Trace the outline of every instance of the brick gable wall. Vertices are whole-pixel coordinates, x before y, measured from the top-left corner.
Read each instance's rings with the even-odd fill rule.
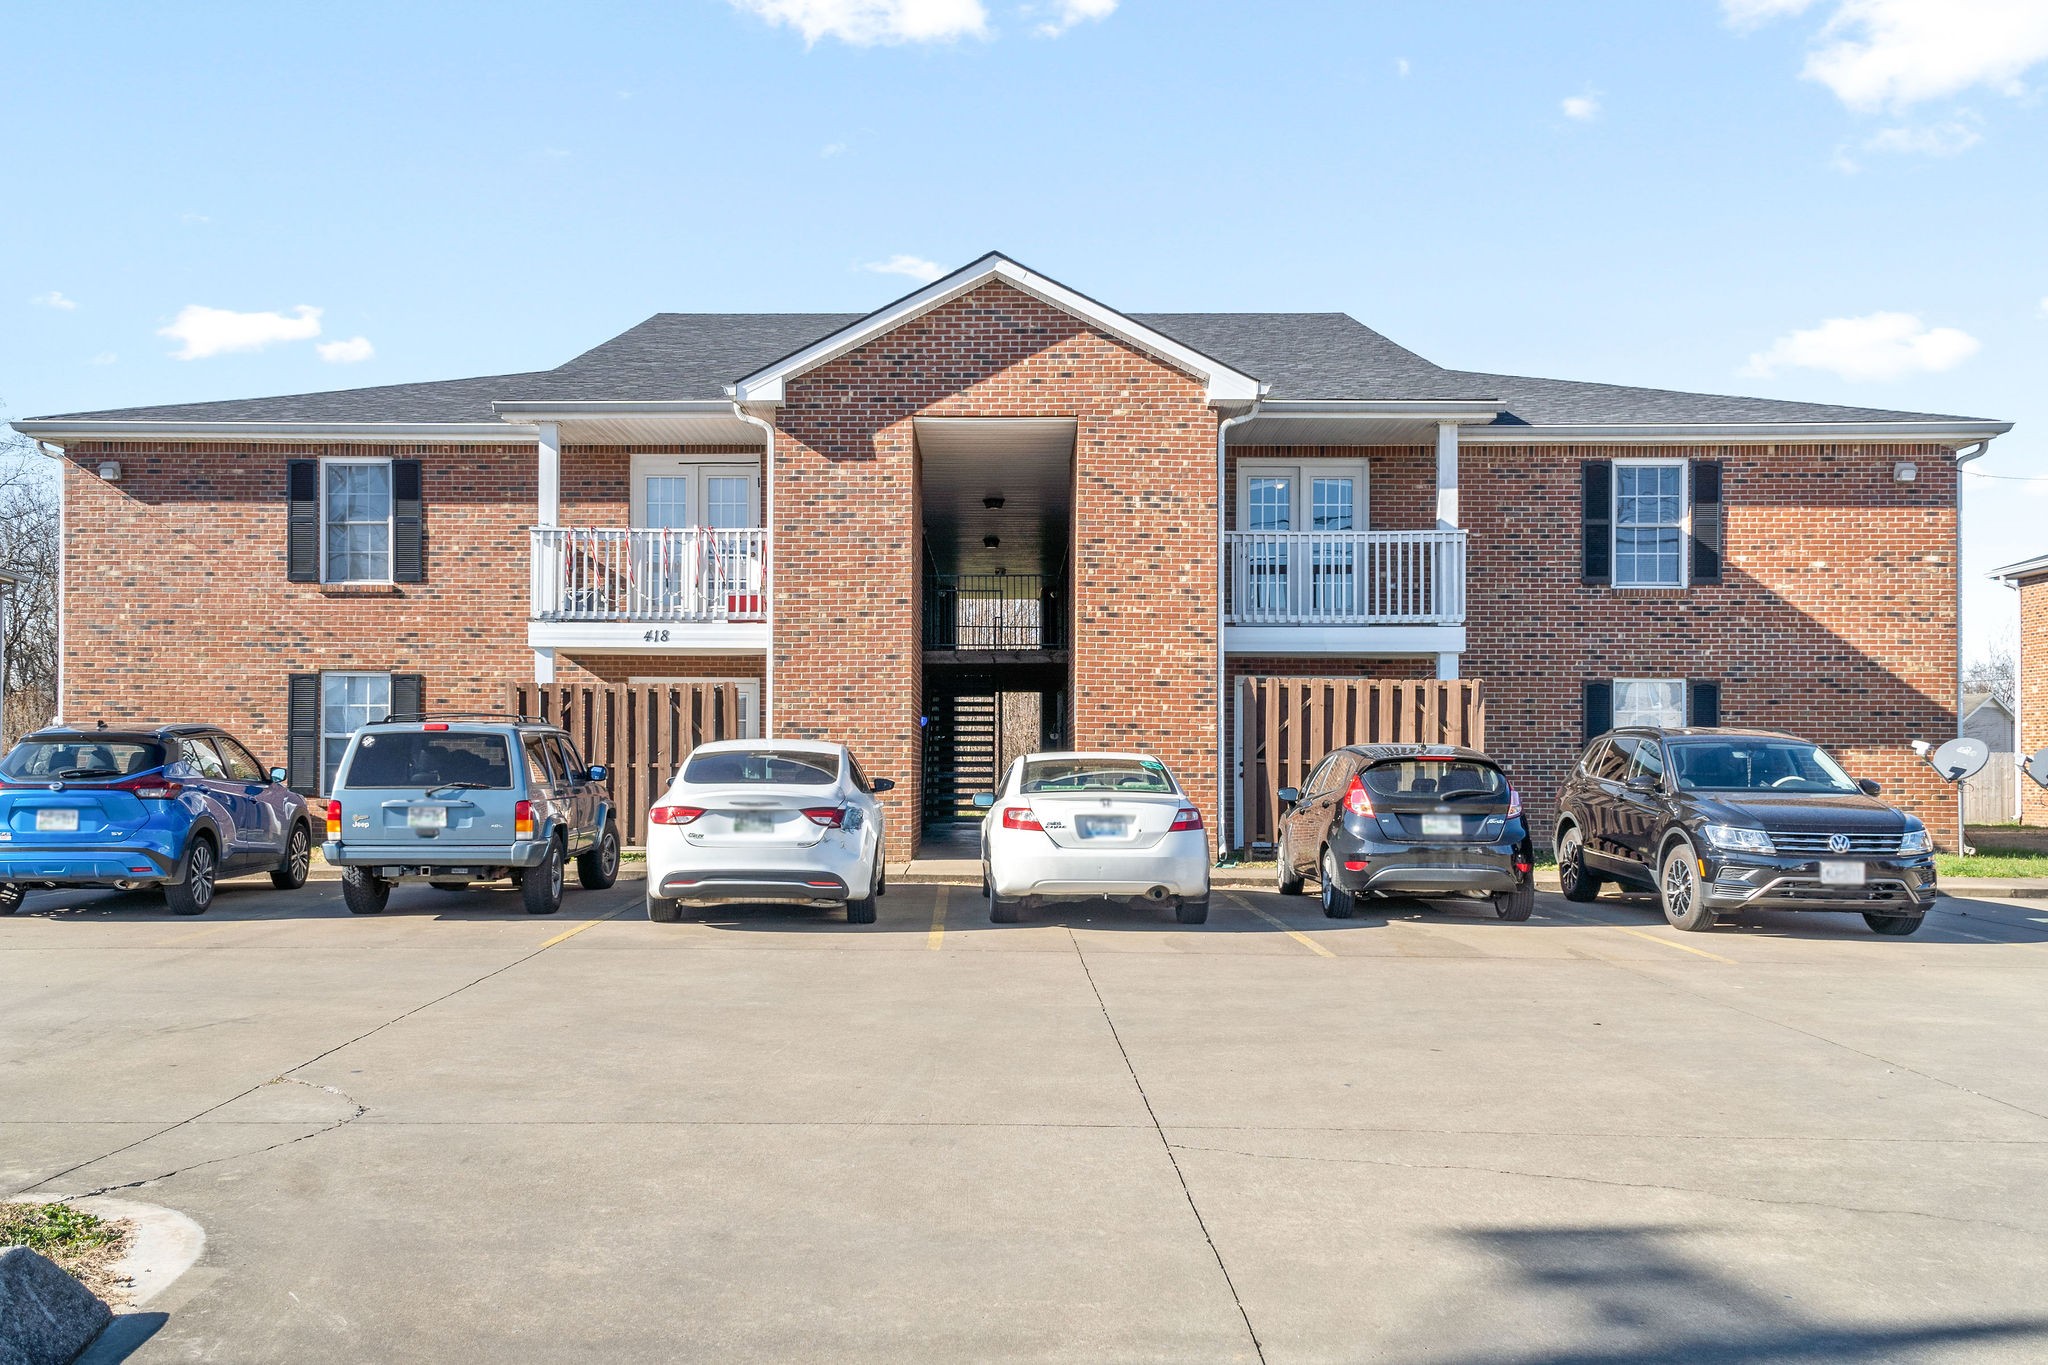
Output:
[[[2048,575],[2024,581],[2018,588],[2020,615],[2018,701],[2020,723],[2018,741],[2020,754],[2028,757],[2048,747]],[[2048,825],[2048,793],[2023,772],[2017,778],[2022,796],[2022,824]]]

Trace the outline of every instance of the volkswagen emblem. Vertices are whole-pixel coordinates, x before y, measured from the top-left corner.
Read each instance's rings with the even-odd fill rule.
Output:
[[[1829,837],[1829,849],[1835,853],[1846,853],[1850,851],[1852,844],[1850,836],[1838,833]]]

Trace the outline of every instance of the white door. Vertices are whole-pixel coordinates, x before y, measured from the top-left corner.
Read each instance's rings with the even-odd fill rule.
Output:
[[[1352,534],[1366,529],[1367,482],[1365,466],[1349,462],[1312,462],[1294,466],[1249,460],[1240,467],[1238,526],[1246,535],[1238,595],[1240,613],[1261,621],[1338,621],[1357,616],[1364,608],[1362,548]]]
[[[759,483],[753,464],[708,464],[682,456],[638,454],[631,458],[631,510],[635,593],[645,613],[655,619],[720,619],[737,589],[758,588],[759,568],[751,552],[749,537],[721,533],[759,526]]]

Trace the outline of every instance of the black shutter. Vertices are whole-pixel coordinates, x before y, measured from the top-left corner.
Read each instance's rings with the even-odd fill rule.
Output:
[[[318,795],[323,775],[321,753],[321,677],[317,673],[288,675],[287,754],[287,783],[291,790],[307,796]]]
[[[318,460],[289,460],[287,464],[288,529],[287,563],[289,582],[311,583],[320,581],[320,468]]]
[[[1718,460],[1690,460],[1692,518],[1691,569],[1690,581],[1696,583],[1718,583],[1722,581],[1722,464]]]
[[[1585,732],[1584,739],[1589,742],[1612,728],[1613,685],[1609,680],[1587,681],[1583,688]]]
[[[392,575],[396,583],[423,583],[422,481],[421,462],[416,460],[393,460],[391,468],[393,515]]]
[[[1612,577],[1612,463],[1605,460],[1590,460],[1582,463],[1582,579],[1589,583],[1610,584]]]
[[[1709,680],[1693,680],[1688,683],[1688,725],[1715,727],[1720,724],[1720,683]]]
[[[390,715],[417,716],[424,713],[424,680],[421,674],[394,674],[390,681]]]

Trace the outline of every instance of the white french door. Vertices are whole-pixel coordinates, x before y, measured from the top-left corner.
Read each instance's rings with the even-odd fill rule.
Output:
[[[1367,529],[1367,467],[1359,462],[1315,461],[1298,464],[1248,459],[1239,465],[1238,524],[1244,546],[1238,608],[1262,619],[1347,617],[1358,610],[1361,597],[1359,548],[1355,534]]]
[[[662,608],[696,611],[717,607],[715,599],[760,592],[761,573],[752,538],[719,533],[759,527],[759,479],[756,465],[708,463],[681,456],[637,454],[631,458],[632,559],[638,592]]]

